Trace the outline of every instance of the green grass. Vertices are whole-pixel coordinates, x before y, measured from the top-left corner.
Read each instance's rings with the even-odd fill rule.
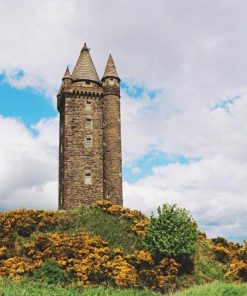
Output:
[[[195,269],[193,278],[193,282],[196,284],[204,284],[205,282],[209,282],[214,280],[223,281],[225,272],[226,266],[222,264],[215,260],[215,258],[214,254],[212,250],[212,243],[210,240],[204,239],[205,240],[200,240],[198,244],[198,249],[195,258]]]
[[[88,232],[94,235],[100,236],[104,240],[108,242],[111,248],[120,248],[126,253],[131,253],[142,248],[142,239],[134,233],[131,229],[132,225],[130,221],[121,217],[117,216],[111,215],[97,208],[79,208],[81,209],[76,209],[64,211],[59,211],[58,214],[61,218],[65,216],[71,218],[71,223],[69,223],[65,226],[62,224],[58,226],[51,231],[45,231],[46,233],[57,232],[67,232],[74,235],[78,235],[82,232]],[[27,242],[31,241],[38,236],[44,233],[44,231],[34,231],[30,236],[25,238],[21,236],[16,233],[15,238],[15,244],[21,247]]]
[[[116,216],[110,215],[97,208],[83,208],[75,210],[69,211],[66,213],[72,217],[73,222],[67,230],[68,231],[73,234],[76,234],[82,231],[87,231],[92,234],[101,236],[105,240],[109,242],[109,247],[118,247],[122,248],[125,252],[132,252],[141,247],[141,239],[130,230],[131,222],[126,219]]]
[[[184,291],[178,292],[174,294],[171,294],[171,296],[243,296],[247,295],[247,284],[234,284],[219,282],[213,282],[213,283],[205,285],[197,286],[195,286],[191,288]]]
[[[107,289],[102,287],[82,289],[78,288],[64,288],[54,285],[48,285],[32,282],[14,282],[7,280],[0,280],[0,296],[17,296],[15,295],[22,296],[157,296],[161,295],[150,291],[127,290],[113,289]]]

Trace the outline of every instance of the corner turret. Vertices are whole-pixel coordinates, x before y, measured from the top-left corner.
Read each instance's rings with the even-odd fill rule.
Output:
[[[62,84],[63,86],[67,86],[71,84],[72,82],[72,77],[68,66],[67,66],[66,70],[62,79],[63,83]]]
[[[111,53],[108,58],[106,66],[102,80],[103,88],[103,125],[104,127],[103,132],[104,152],[103,150],[104,162],[104,198],[108,199],[112,201],[116,204],[122,205],[123,202],[122,197],[122,169],[121,146],[121,136],[120,113],[120,79],[117,72]]]

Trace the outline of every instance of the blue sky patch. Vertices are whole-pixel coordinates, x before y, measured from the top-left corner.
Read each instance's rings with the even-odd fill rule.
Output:
[[[213,106],[212,110],[221,109],[225,109],[228,113],[230,108],[234,103],[235,101],[241,98],[241,96],[235,96],[228,99],[224,100],[223,100],[217,103]]]
[[[120,87],[121,85],[121,90],[126,93],[129,97],[137,99],[140,98],[146,93],[148,97],[152,100],[155,99],[156,96],[161,93],[161,90],[150,90],[146,88],[143,86],[131,84],[125,82],[121,82]]]
[[[15,72],[12,76],[12,79],[17,80],[21,80],[25,75],[24,71],[22,70],[17,70],[16,73]]]
[[[19,89],[12,87],[4,81],[4,77],[3,74],[0,78],[0,114],[6,117],[15,117],[19,119],[29,128],[34,124],[41,120],[41,119],[53,117],[57,115],[57,112],[52,104],[51,100],[50,100],[43,95],[30,88]],[[23,74],[18,72],[20,79]]]
[[[160,151],[152,150],[141,158],[136,161],[129,166],[124,166],[123,169],[123,179],[130,183],[133,183],[145,177],[145,176],[152,175],[153,173],[153,169],[156,167],[162,166],[166,166],[170,164],[178,163],[182,164],[187,165],[193,162],[199,161],[202,158],[191,158],[184,155],[167,154]]]

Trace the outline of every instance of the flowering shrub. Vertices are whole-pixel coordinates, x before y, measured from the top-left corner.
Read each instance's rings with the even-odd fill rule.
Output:
[[[8,276],[13,279],[20,279],[22,275],[27,274],[34,270],[39,265],[34,265],[30,264],[29,260],[25,259],[20,256],[16,256],[3,260],[1,260],[0,265],[0,276]]]
[[[233,279],[237,282],[242,282],[240,281],[246,282],[247,280],[247,263],[242,260],[238,260],[237,258],[233,258],[225,275],[226,278]]]
[[[145,235],[145,233],[147,229],[150,224],[150,220],[146,218],[147,219],[144,219],[138,222],[135,222],[135,223],[131,228],[132,231],[138,235],[142,237],[146,236]]]
[[[60,280],[62,276],[68,275],[65,271],[74,275],[73,281],[78,285],[85,286],[107,282],[119,287],[144,287],[148,286],[154,288],[165,289],[174,279],[174,277],[178,270],[178,264],[173,260],[164,259],[156,267],[150,253],[143,250],[138,251],[132,254],[126,255],[119,249],[110,249],[107,243],[99,237],[89,235],[85,233],[77,236],[73,236],[66,233],[46,233],[36,237],[31,241],[26,243],[21,250],[19,255],[2,260],[0,264],[0,276],[7,276],[18,279],[25,274],[31,275],[34,274],[36,278],[47,278],[45,265],[47,261],[51,260],[56,263],[57,268],[51,267],[56,270],[56,276],[51,280]],[[155,282],[151,283],[149,276],[155,277]]]
[[[7,248],[5,247],[0,247],[0,259],[5,259],[7,254]]]
[[[216,259],[217,260],[222,263],[226,263],[230,262],[230,261],[232,257],[232,253],[226,248],[220,245],[216,245],[212,247],[214,248],[213,249]]]
[[[55,211],[44,211],[28,210],[20,209],[22,210],[9,211],[4,213],[0,212],[0,247],[7,247],[13,250],[14,246],[14,239],[16,235],[24,237],[28,237],[35,231],[50,231],[56,228],[58,224],[59,219]]]
[[[240,246],[241,247],[239,243],[235,243],[227,240],[226,239],[221,237],[216,237],[218,238],[213,238],[212,241],[214,246],[221,246],[228,250],[229,252],[234,253],[239,250]]]
[[[233,280],[237,282],[247,282],[247,242],[244,242],[242,247],[240,244],[228,241],[223,238],[219,237],[211,240],[214,244],[213,249],[217,260],[227,265],[227,270],[225,274],[225,278],[228,279]]]
[[[228,269],[225,275],[226,278],[234,279],[235,281],[240,282],[246,282],[247,280],[247,241],[245,241],[243,245],[244,246],[239,247],[238,250],[235,251],[230,262]]]
[[[90,234],[84,231],[77,231],[72,234],[63,230],[71,230],[69,223],[73,223],[73,216],[68,212],[21,210],[0,213],[0,276],[7,276],[14,279],[19,279],[23,276],[30,276],[48,283],[54,283],[67,284],[73,282],[74,285],[85,286],[97,285],[104,283],[122,288],[129,287],[143,288],[148,287],[164,291],[170,289],[174,286],[174,280],[180,266],[175,260],[165,258],[155,263],[151,253],[140,249],[128,253],[123,249],[109,246],[108,242],[104,240],[99,236]],[[134,211],[102,201],[98,206],[105,212],[115,216],[119,215],[131,222],[132,234],[137,239],[141,239],[150,221],[142,213]],[[136,237],[133,232],[137,233]]]

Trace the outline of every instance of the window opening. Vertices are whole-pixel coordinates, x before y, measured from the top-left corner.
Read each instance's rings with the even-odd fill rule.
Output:
[[[88,135],[86,136],[85,147],[88,148],[92,147],[92,135]]]
[[[85,107],[86,111],[91,111],[92,109],[92,102],[90,101],[86,101],[85,103]]]
[[[85,185],[91,185],[92,183],[92,177],[91,172],[86,172],[84,176],[84,181]]]
[[[90,128],[91,130],[92,126],[92,119],[90,118],[86,118],[86,128]]]

